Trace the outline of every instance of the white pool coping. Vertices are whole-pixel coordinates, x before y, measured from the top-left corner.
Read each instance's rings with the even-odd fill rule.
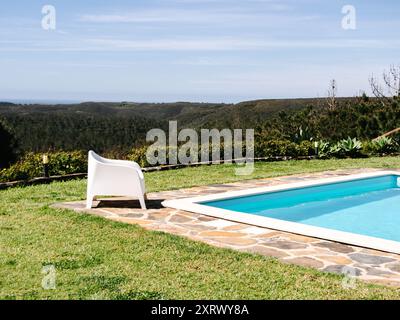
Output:
[[[400,177],[400,173],[395,171],[380,171],[368,173],[358,174],[307,181],[297,182],[273,186],[251,188],[245,190],[233,191],[181,199],[163,201],[162,204],[165,207],[187,211],[236,222],[302,235],[368,248],[399,254],[400,254],[400,242],[330,229],[265,217],[247,213],[243,213],[224,209],[217,208],[201,204],[202,202],[229,199],[238,197],[261,194],[280,191],[284,191],[298,188],[318,186],[341,182],[391,175],[395,175]],[[399,205],[399,215],[400,213],[400,203]]]

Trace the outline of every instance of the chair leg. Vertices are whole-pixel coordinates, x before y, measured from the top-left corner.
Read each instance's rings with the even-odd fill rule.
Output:
[[[87,198],[86,203],[86,207],[87,209],[91,209],[93,205],[93,201],[95,197],[96,196],[88,195]]]
[[[139,199],[140,204],[142,209],[144,210],[148,209],[146,207],[145,201],[145,197],[143,195],[138,197]]]

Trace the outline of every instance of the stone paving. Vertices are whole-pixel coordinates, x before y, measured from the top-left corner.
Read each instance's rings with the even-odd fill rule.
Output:
[[[54,204],[58,208],[66,208],[81,212],[98,215],[111,220],[132,224],[136,224],[150,230],[156,230],[187,237],[193,240],[204,242],[214,246],[227,248],[274,257],[283,262],[309,267],[328,272],[354,275],[359,279],[385,285],[400,286],[400,255],[373,250],[269,229],[230,221],[184,211],[161,207],[161,202],[165,200],[189,197],[257,187],[284,184],[301,181],[353,174],[370,171],[378,171],[373,169],[363,169],[361,170],[341,170],[312,174],[288,176],[267,179],[251,180],[233,183],[211,185],[178,190],[153,193],[148,194],[148,210],[141,210],[137,200],[118,198],[102,199],[95,203],[96,208],[86,210],[84,201]]]

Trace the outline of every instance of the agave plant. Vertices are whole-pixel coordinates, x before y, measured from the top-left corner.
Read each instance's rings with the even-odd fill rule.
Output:
[[[344,139],[338,142],[335,147],[337,148],[335,150],[338,155],[345,156],[355,157],[359,156],[362,148],[362,142],[360,141],[356,138],[352,138],[348,137],[347,139]]]
[[[344,152],[339,142],[335,144],[330,146],[329,149],[328,154],[331,156],[338,157],[342,157]]]
[[[397,144],[392,138],[388,137],[382,137],[375,140],[373,140],[372,144],[374,152],[381,154],[389,154],[398,151],[398,146]]]
[[[315,143],[316,150],[316,153],[319,158],[326,158],[330,156],[330,147],[331,149],[330,143],[326,141],[321,140]]]
[[[303,128],[301,125],[296,131],[294,135],[291,137],[291,141],[296,142],[294,143],[299,143],[303,141],[313,141],[313,137],[311,131],[308,126]]]

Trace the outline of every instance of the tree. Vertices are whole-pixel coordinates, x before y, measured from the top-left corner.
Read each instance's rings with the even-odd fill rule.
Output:
[[[328,91],[328,96],[327,101],[328,109],[331,110],[331,111],[336,109],[337,107],[337,98],[336,100],[337,94],[337,84],[335,79],[332,79],[330,83],[330,87]]]
[[[383,85],[374,75],[370,79],[370,84],[372,91],[374,95],[381,103],[383,105],[389,104],[393,102],[393,100],[400,97],[400,66],[395,66],[390,66],[389,71],[384,71],[382,76],[383,80]]]
[[[0,118],[0,169],[6,167],[16,159],[15,146],[15,139],[11,132],[2,120]]]

